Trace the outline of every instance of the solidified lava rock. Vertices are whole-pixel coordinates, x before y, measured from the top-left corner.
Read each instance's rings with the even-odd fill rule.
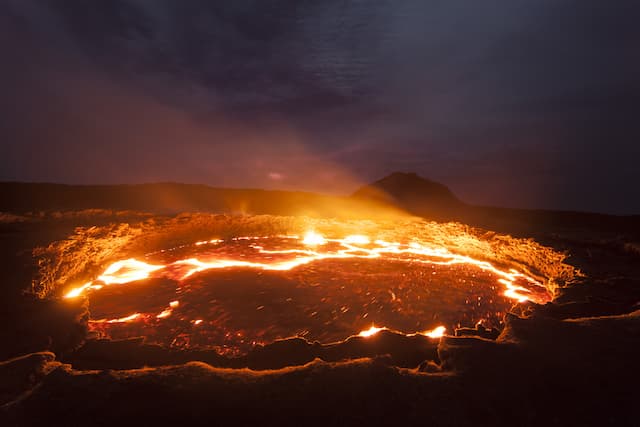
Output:
[[[33,389],[49,372],[61,364],[55,362],[55,354],[48,352],[37,352],[28,354],[18,357],[0,362],[0,409],[22,397],[26,397],[26,393]]]
[[[142,337],[123,340],[89,340],[79,349],[63,358],[64,362],[69,363],[79,369],[132,369],[147,366],[158,366],[185,363],[194,360],[205,362],[212,366],[234,368],[248,368],[256,370],[279,369],[289,366],[303,365],[317,359],[332,362],[369,357],[387,356],[391,364],[402,367],[415,368],[424,360],[438,361],[436,348],[439,340],[417,335],[411,336],[384,330],[371,337],[351,337],[343,341],[326,345],[297,338],[279,340],[269,344],[256,346],[248,354],[238,357],[226,357],[213,350],[177,350],[151,344],[145,344]]]
[[[69,352],[79,347],[84,341],[88,331],[87,322],[89,317],[87,301],[82,299],[70,301],[53,299],[43,300],[27,296],[20,299],[10,306],[0,315],[0,319],[6,327],[0,328],[0,360],[6,359],[29,353],[47,350],[60,354]]]
[[[635,426],[638,391],[640,348],[635,345],[640,329],[640,311],[626,315],[566,320],[509,318],[504,334],[496,341],[465,337],[445,337],[439,342],[440,365],[426,363],[421,371],[396,368],[385,357],[332,362],[316,360],[301,366],[262,371],[215,368],[200,362],[125,371],[74,371],[68,366],[59,366],[37,381],[40,385],[3,412],[8,425],[48,425],[53,421],[65,425],[87,424],[112,425],[117,423],[210,425],[212,421],[238,424],[283,425],[392,425],[447,425],[540,426],[552,422],[558,425],[594,425]],[[305,347],[299,342],[291,342],[292,348]]]

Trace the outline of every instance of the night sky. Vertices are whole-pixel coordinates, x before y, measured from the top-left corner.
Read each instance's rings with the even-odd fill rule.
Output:
[[[174,181],[233,187],[294,189],[346,194],[393,171],[414,172],[447,185],[465,202],[503,206],[565,209],[640,214],[640,1],[567,0],[351,0],[236,0],[232,1],[168,0],[0,0],[0,180],[40,181],[87,184]]]

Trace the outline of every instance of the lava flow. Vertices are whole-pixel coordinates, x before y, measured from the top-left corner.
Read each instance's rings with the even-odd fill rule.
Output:
[[[92,319],[89,324],[96,333],[114,338],[145,336],[148,341],[171,346],[195,348],[215,348],[226,354],[241,354],[257,344],[293,336],[326,342],[337,341],[355,333],[365,338],[387,328],[407,333],[420,333],[433,338],[457,327],[482,323],[486,326],[499,326],[505,313],[514,303],[529,300],[540,303],[551,299],[541,282],[513,269],[501,270],[488,262],[453,253],[444,248],[429,247],[416,240],[402,243],[370,239],[363,235],[350,235],[343,238],[328,238],[310,231],[304,236],[239,237],[227,240],[213,239],[147,254],[145,260],[125,259],[112,264],[96,279],[68,291],[66,298],[88,295]]]

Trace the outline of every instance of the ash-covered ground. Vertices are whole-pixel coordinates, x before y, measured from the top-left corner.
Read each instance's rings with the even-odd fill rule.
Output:
[[[309,218],[191,214],[163,217],[131,212],[90,211],[35,215],[4,215],[2,225],[3,319],[0,373],[0,402],[5,425],[168,425],[254,424],[269,425],[636,425],[640,351],[640,255],[637,236],[623,231],[591,233],[582,229],[541,229],[527,240],[452,223],[434,223],[413,219],[385,221],[344,220],[337,228],[335,221]],[[465,329],[440,338],[383,331],[369,337],[355,336],[332,343],[295,338],[266,342],[231,357],[206,346],[191,348],[161,345],[128,335],[122,339],[101,339],[89,330],[92,298],[63,299],[66,289],[96,277],[110,262],[213,237],[227,238],[248,234],[273,235],[302,232],[310,228],[325,234],[366,234],[390,240],[406,233],[507,269],[516,268],[543,282],[554,299],[547,304],[515,303],[505,311],[498,337],[481,327]],[[335,265],[327,264],[319,269],[335,270]]]

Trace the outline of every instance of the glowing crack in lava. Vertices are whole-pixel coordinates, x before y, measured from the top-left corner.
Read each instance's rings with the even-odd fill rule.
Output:
[[[88,295],[91,314],[90,327],[96,334],[116,338],[145,336],[148,341],[176,347],[199,348],[215,348],[223,354],[242,354],[255,345],[293,336],[326,342],[340,341],[354,333],[367,338],[386,328],[407,333],[418,333],[435,338],[460,326],[472,326],[480,321],[489,327],[500,325],[503,315],[514,303],[529,300],[540,303],[550,301],[550,295],[540,282],[513,269],[502,270],[487,262],[452,253],[446,249],[429,247],[415,240],[403,243],[369,239],[362,235],[350,235],[343,238],[327,238],[313,231],[302,236],[237,237],[226,241],[215,239],[146,254],[145,260],[127,259],[112,264],[94,280],[67,292],[66,298]]]

